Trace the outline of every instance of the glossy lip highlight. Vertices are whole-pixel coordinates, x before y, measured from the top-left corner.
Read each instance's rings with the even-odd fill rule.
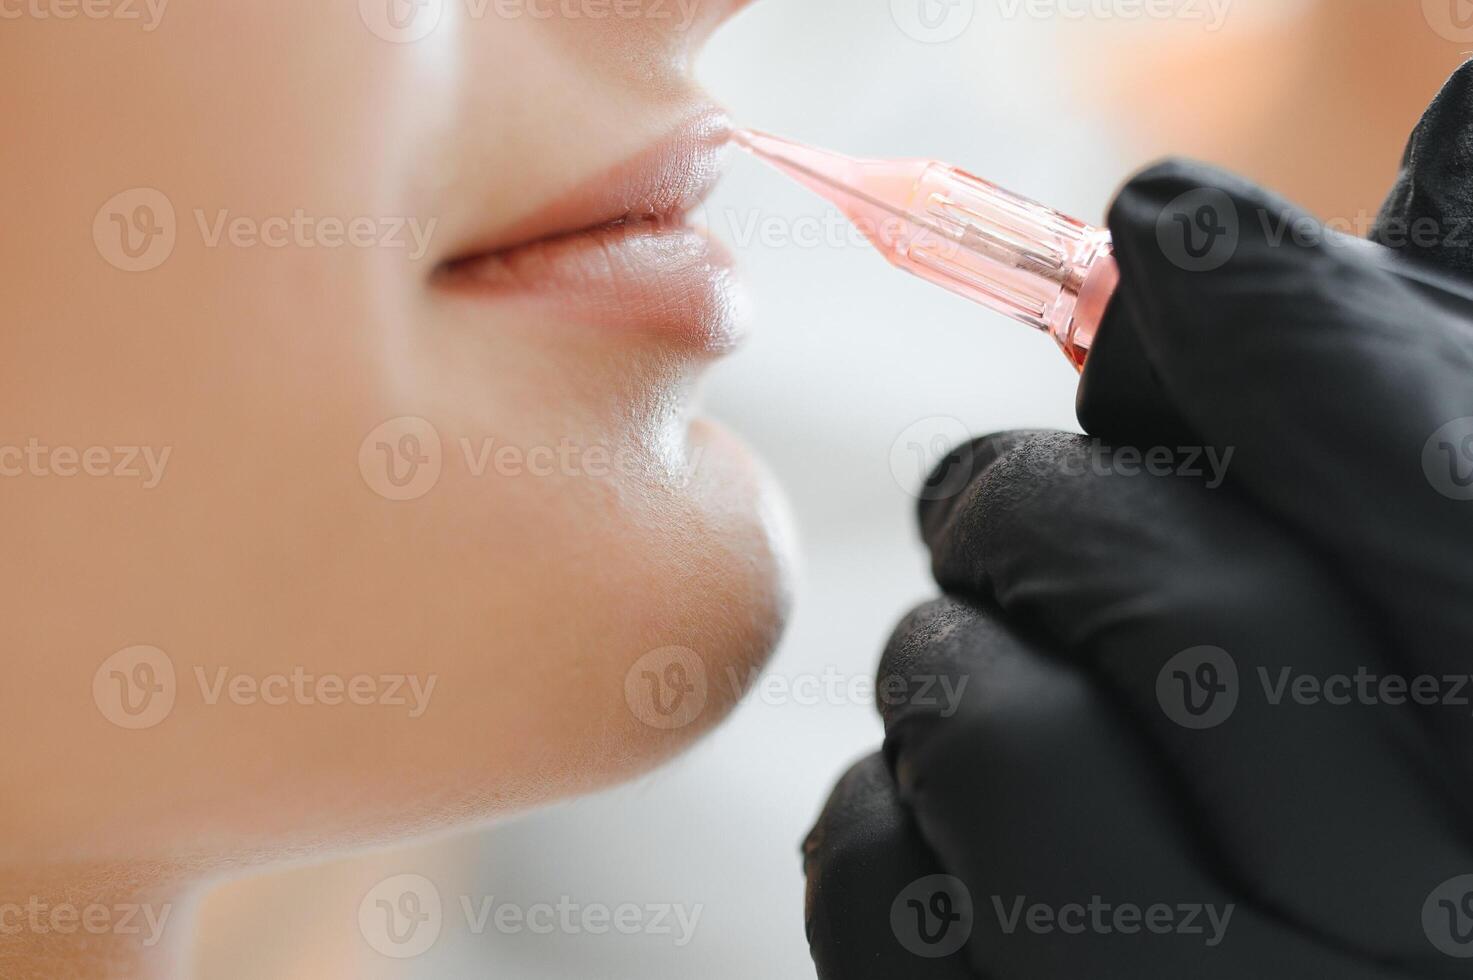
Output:
[[[675,338],[711,351],[727,350],[735,343],[740,301],[727,252],[685,222],[690,210],[703,200],[719,177],[730,128],[725,114],[709,109],[691,119],[656,144],[574,189],[443,265],[436,273],[441,286],[485,300],[537,300],[571,320]]]

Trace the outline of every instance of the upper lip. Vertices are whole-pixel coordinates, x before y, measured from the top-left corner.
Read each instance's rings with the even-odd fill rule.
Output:
[[[708,107],[691,116],[655,143],[541,206],[526,217],[482,239],[449,260],[446,265],[507,252],[536,243],[635,221],[678,222],[710,192],[720,175],[720,162],[731,131],[729,117],[719,108]]]

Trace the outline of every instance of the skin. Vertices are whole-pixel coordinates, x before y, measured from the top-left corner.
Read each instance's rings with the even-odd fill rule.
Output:
[[[188,939],[188,909],[201,884],[246,867],[460,826],[625,779],[664,760],[716,723],[733,699],[714,685],[700,714],[675,730],[648,725],[626,698],[626,674],[650,650],[684,646],[715,676],[760,665],[775,644],[785,615],[785,534],[767,479],[734,439],[692,415],[693,386],[716,352],[662,331],[602,329],[542,303],[461,295],[441,287],[436,267],[666,135],[701,104],[687,73],[690,55],[741,0],[701,0],[689,25],[657,17],[469,17],[454,3],[430,38],[390,44],[366,28],[353,2],[261,3],[169,6],[154,31],[121,19],[7,19],[0,54],[13,83],[0,88],[10,138],[0,142],[0,250],[7,328],[1,334],[3,444],[170,449],[161,479],[43,474],[34,467],[0,481],[0,529],[10,556],[0,573],[8,673],[0,706],[0,905],[152,903],[172,908],[163,942],[145,949],[135,936],[0,930],[0,972],[9,977],[170,976]],[[426,248],[209,245],[195,215],[290,216],[297,207],[315,216],[413,216],[437,222]],[[194,670],[235,675],[405,675],[435,685],[421,714],[390,704],[258,703],[203,695]],[[446,465],[433,490],[414,500],[385,500],[359,471],[359,446],[381,421],[407,415],[429,419],[445,445]],[[175,249],[158,268],[130,274],[109,264],[92,234],[94,215],[119,190],[143,186],[164,191],[179,217]],[[119,727],[94,698],[94,677],[110,655],[138,644],[164,651],[177,673],[177,698],[164,720],[143,729]],[[613,471],[474,475],[460,459],[459,438],[519,447],[604,446],[625,462]]]

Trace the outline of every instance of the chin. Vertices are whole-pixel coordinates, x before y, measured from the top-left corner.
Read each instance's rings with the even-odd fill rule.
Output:
[[[598,760],[596,782],[612,783],[646,772],[673,757],[710,731],[734,710],[777,646],[789,616],[796,552],[786,503],[766,469],[739,439],[714,421],[698,420],[690,429],[685,485],[656,508],[658,529],[649,539],[641,560],[630,562],[615,578],[617,584],[606,597],[618,610],[620,649],[609,658],[616,671],[601,730],[584,729],[591,741],[577,754]],[[610,694],[607,681],[598,700]]]
[[[442,826],[478,821],[609,787],[654,770],[712,731],[733,711],[780,641],[789,613],[795,553],[785,503],[765,468],[738,438],[716,423],[700,420],[689,426],[680,478],[570,486],[547,503],[566,519],[554,535],[546,522],[527,540],[498,539],[501,556],[517,555],[514,580],[502,579],[496,597],[485,601],[474,640],[451,658],[466,668],[455,683],[443,677],[435,714],[406,733],[417,747],[387,781],[415,803],[406,809]],[[382,755],[363,778],[384,784]],[[426,757],[444,760],[431,771],[421,764]]]

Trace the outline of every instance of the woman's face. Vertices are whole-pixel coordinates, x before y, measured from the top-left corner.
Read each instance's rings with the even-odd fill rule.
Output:
[[[723,259],[680,220],[714,175],[725,123],[688,78],[689,57],[742,0],[262,0],[253,4],[30,0],[4,8],[0,193],[6,222],[0,504],[7,554],[0,589],[11,674],[0,688],[0,738],[25,750],[0,754],[3,795],[24,805],[0,808],[0,861],[214,861],[386,838],[590,789],[652,765],[720,718],[735,693],[726,677],[744,675],[770,652],[783,621],[782,553],[765,478],[734,439],[692,413],[700,373],[737,338],[740,305]]]

